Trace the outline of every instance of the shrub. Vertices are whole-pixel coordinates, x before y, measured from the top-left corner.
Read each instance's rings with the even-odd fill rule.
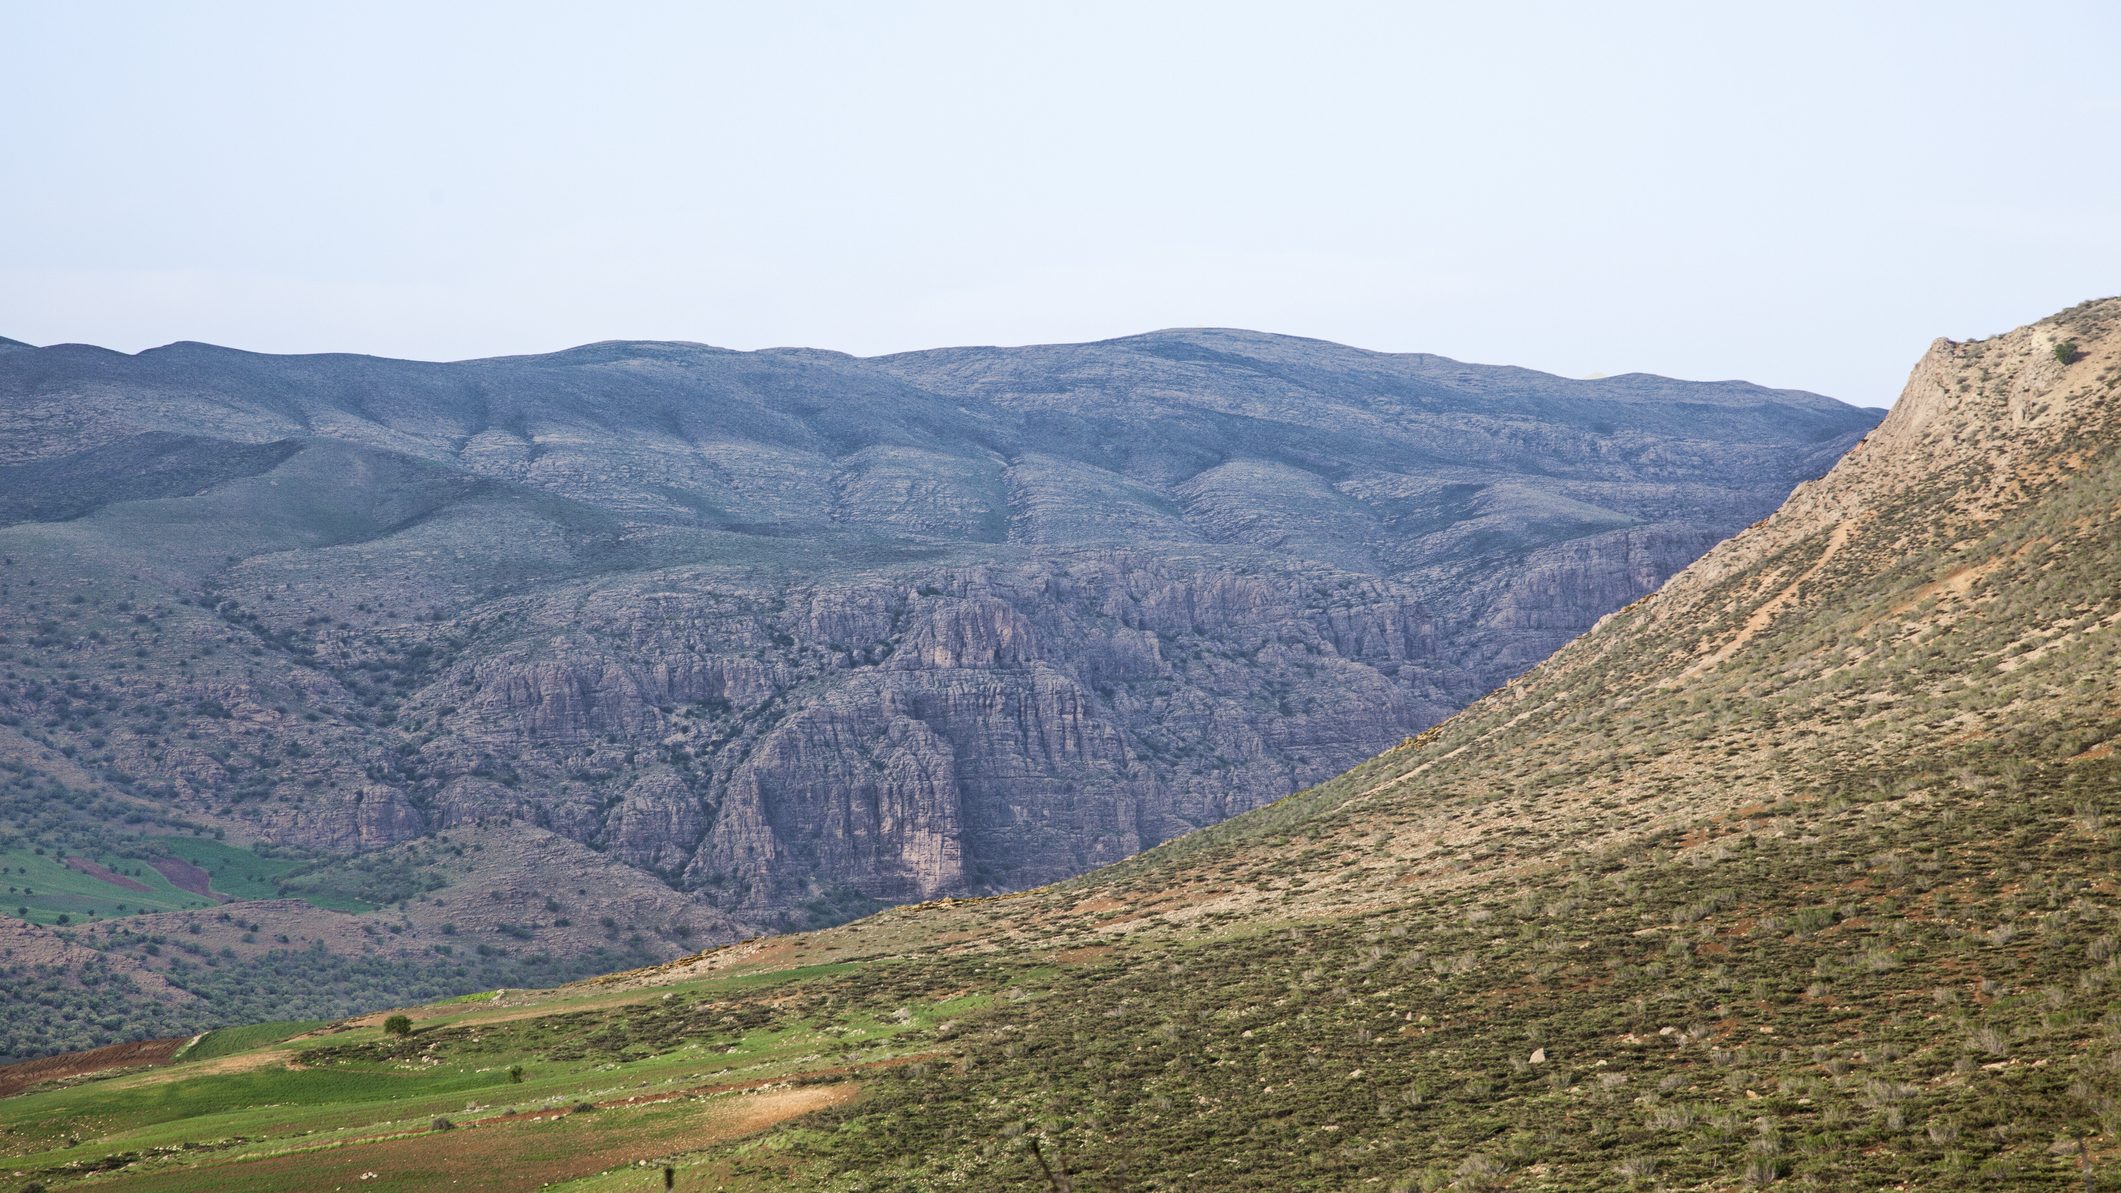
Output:
[[[2053,349],[2054,358],[2060,363],[2066,366],[2072,364],[2083,355],[2075,340],[2065,340],[2056,344]]]
[[[401,1037],[409,1036],[412,1032],[413,1024],[409,1017],[403,1014],[394,1014],[384,1019],[383,1030],[388,1034]]]

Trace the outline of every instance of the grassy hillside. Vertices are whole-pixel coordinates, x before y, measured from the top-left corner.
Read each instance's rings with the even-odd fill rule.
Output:
[[[418,1008],[403,1038],[369,1018],[258,1048],[44,1087],[0,1102],[0,1163],[53,1188],[185,1189],[659,1187],[665,1163],[684,1189],[1301,1189],[1864,1188],[2121,1189],[2121,539],[2121,301],[2107,301],[1986,341],[1934,346],[1881,429],[1776,513],[1467,712],[1318,788],[1078,879],[1010,897],[900,907],[826,932],[750,942],[589,984]]]
[[[74,344],[0,352],[0,848],[24,880],[0,907],[0,939],[34,928],[71,934],[0,956],[0,1001],[71,1000],[80,975],[21,964],[22,950],[103,946],[104,924],[238,954],[306,1014],[337,1015],[459,987],[462,951],[512,949],[521,963],[483,977],[546,983],[758,933],[838,923],[889,904],[1017,889],[1086,871],[1315,782],[1450,714],[1761,515],[1877,423],[1877,413],[1801,392],[1633,375],[1592,381],[1249,333],[1194,329],[1088,345],[960,349],[871,360],[795,349],[737,353],[694,344],[607,343],[541,356],[431,364],[351,356],[271,356],[187,343],[127,355]],[[658,902],[641,927],[589,932],[525,871],[492,924],[543,935],[374,950],[453,917],[421,912],[490,897],[411,857],[447,833],[505,821],[566,837],[602,874],[574,885]],[[0,1057],[221,1025],[271,1002],[169,972],[194,1000],[120,999],[33,1031],[0,1021]],[[404,976],[370,1000],[320,1005],[317,985],[288,977],[319,941],[331,962]],[[107,964],[173,970],[168,943]],[[168,839],[210,840],[254,855],[186,855]],[[214,873],[209,894],[184,867],[136,873],[158,856]],[[308,915],[314,908],[370,914],[365,924]],[[228,908],[217,897],[308,906]],[[257,964],[260,940],[293,954]]]

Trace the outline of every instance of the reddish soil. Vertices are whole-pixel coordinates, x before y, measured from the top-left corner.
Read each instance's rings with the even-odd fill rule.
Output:
[[[40,1058],[0,1067],[0,1097],[11,1096],[35,1085],[58,1079],[83,1076],[112,1070],[166,1063],[188,1041],[183,1038],[123,1043],[87,1051]]]
[[[89,859],[80,857],[68,857],[63,860],[71,868],[127,890],[138,892],[150,892],[152,888],[133,879],[117,874],[106,867]]]
[[[154,859],[149,864],[179,889],[189,893],[225,902],[231,897],[211,890],[211,875],[201,868],[183,859]]]

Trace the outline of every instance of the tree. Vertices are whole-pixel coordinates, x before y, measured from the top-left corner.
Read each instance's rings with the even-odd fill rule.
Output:
[[[409,1017],[403,1014],[393,1014],[384,1020],[383,1029],[387,1034],[403,1037],[408,1036],[412,1033],[413,1025]]]
[[[2053,353],[2056,360],[2066,366],[2071,364],[2081,357],[2082,353],[2075,340],[2064,340],[2054,346]]]

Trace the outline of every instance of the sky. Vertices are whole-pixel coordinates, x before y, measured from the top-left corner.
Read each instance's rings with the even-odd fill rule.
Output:
[[[870,354],[946,345],[1088,340],[1175,326],[1235,326],[1587,376],[1636,371],[1814,389],[1862,405],[1887,406],[1932,338],[1990,335],[2121,288],[2121,5],[2109,3],[1558,4],[1156,3],[178,3],[0,0],[0,335],[34,343],[91,342],[127,351],[188,339],[272,352],[351,351],[434,360],[542,351],[608,338],[683,339],[739,348],[797,344]]]

